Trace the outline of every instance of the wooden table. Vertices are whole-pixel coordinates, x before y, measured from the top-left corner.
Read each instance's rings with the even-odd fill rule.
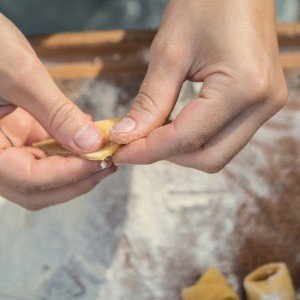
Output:
[[[229,269],[240,281],[250,271],[261,264],[273,261],[283,261],[287,263],[298,287],[300,287],[300,143],[299,133],[300,129],[300,24],[284,24],[277,27],[281,56],[281,60],[289,90],[289,101],[285,108],[274,118],[267,122],[245,149],[216,177],[227,182],[226,193],[245,200],[238,207],[238,216],[228,241],[235,259]],[[118,107],[118,113],[125,112],[137,91],[147,67],[149,47],[156,32],[148,31],[138,32],[109,31],[105,32],[63,33],[40,37],[32,37],[30,40],[37,53],[45,63],[51,75],[65,93],[87,111],[95,114],[97,118],[106,116],[91,99],[90,95],[80,95],[80,89],[88,82],[101,81],[112,82],[120,88]],[[170,276],[180,270],[187,269],[184,277],[177,274],[178,283],[168,286],[178,291],[182,285],[191,284],[202,271],[193,266],[193,262],[185,262],[180,251],[181,238],[183,244],[188,242],[178,232],[178,250],[179,262],[172,270],[164,269],[164,276]],[[191,229],[189,241],[195,240],[200,233]],[[213,232],[217,235],[223,230],[215,228]],[[219,261],[228,259],[220,254]],[[231,276],[231,273],[225,268],[224,273]],[[256,211],[250,210],[255,203]],[[185,219],[186,228],[189,232],[188,223]],[[127,274],[126,265],[122,271]],[[172,252],[172,248],[165,250]]]

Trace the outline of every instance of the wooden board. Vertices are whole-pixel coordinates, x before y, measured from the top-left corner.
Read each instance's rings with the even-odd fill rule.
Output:
[[[103,73],[111,73],[130,72],[140,74],[144,74],[147,68],[148,56],[148,50],[155,35],[155,31],[127,31],[117,30],[117,31],[66,33],[59,33],[46,36],[30,37],[30,41],[38,55],[45,62],[52,77],[56,79],[68,79],[96,77]],[[281,60],[284,69],[292,69],[296,67],[300,67],[300,24],[286,24],[284,25],[279,25],[277,30],[281,52]]]

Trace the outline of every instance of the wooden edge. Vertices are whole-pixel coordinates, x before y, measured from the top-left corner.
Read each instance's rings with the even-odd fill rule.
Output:
[[[124,63],[117,63],[105,64],[100,61],[99,63],[79,62],[81,63],[63,63],[50,65],[46,65],[49,73],[53,79],[57,80],[83,78],[94,78],[100,75],[105,74],[121,74],[126,72],[130,72],[130,74],[139,74],[144,75],[147,69],[147,63],[130,63],[132,64]]]
[[[299,22],[294,24],[280,24],[277,29],[278,39],[278,40],[280,47],[295,47],[299,48],[300,46],[300,26]]]
[[[285,24],[278,24],[277,27],[277,31],[278,37],[292,37],[290,38],[300,37],[300,23],[287,23]]]
[[[115,30],[110,31],[74,32],[57,33],[43,36],[30,36],[29,39],[30,42],[36,51],[40,51],[52,49],[72,48],[93,47],[106,47],[109,45],[114,45],[130,43],[148,43],[152,41],[157,31],[133,31]]]
[[[49,72],[53,79],[58,80],[64,80],[62,79],[70,80],[78,78],[94,78],[104,74],[108,75],[111,74],[123,74],[126,72],[132,74],[137,74],[144,75],[147,69],[147,62],[140,62],[128,63],[124,62],[112,63],[103,63],[101,60],[96,63],[90,62],[66,63],[50,64],[46,65]],[[280,58],[283,69],[287,70],[291,69],[300,68],[300,52],[284,52],[280,54]]]
[[[46,64],[50,74],[53,78],[58,80],[63,79],[87,78],[99,76],[100,74],[107,73],[130,72],[144,74],[147,68],[147,62],[134,61],[125,63],[122,61],[109,62],[105,63],[99,58],[96,63],[89,58],[101,54],[116,51],[120,53],[130,53],[134,54],[136,50],[145,49],[149,49],[151,42],[157,32],[153,30],[147,31],[134,31],[114,30],[112,31],[78,32],[66,33],[58,33],[46,36],[29,37],[31,43],[41,58],[62,57],[62,62],[50,63]],[[281,47],[288,46],[300,46],[300,23],[298,24],[279,24],[277,27],[278,38]],[[284,69],[300,68],[300,51],[283,51],[281,54],[281,61]],[[84,60],[79,62],[72,58],[85,53],[87,56]],[[64,57],[70,58],[70,62],[65,62]]]
[[[280,55],[280,57],[282,68],[286,70],[291,69],[300,68],[300,52],[296,52],[282,52]]]
[[[40,36],[30,36],[28,37],[31,43],[36,50],[55,48],[74,48],[89,47],[113,45],[136,42],[144,43],[151,42],[156,34],[156,30],[131,31],[119,30],[113,30],[109,31],[102,31],[80,32],[66,32]],[[285,24],[277,24],[277,31],[279,39],[295,39],[300,37],[300,23],[289,23]]]
[[[120,53],[128,55],[131,55],[135,53],[144,49],[150,49],[151,41],[146,41],[142,43],[140,42],[135,42],[120,44],[119,45],[115,44],[104,44],[100,46],[88,47],[90,46],[82,46],[77,48],[73,47],[62,47],[52,48],[44,47],[34,48],[38,56],[46,58],[46,59],[55,61],[66,58],[68,60],[73,60],[77,57],[90,58],[98,57],[101,55],[111,56],[112,52],[117,54]]]

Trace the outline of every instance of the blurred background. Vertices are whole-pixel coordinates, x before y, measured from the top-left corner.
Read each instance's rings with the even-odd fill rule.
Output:
[[[19,28],[26,34],[42,34],[60,31],[71,31],[117,29],[149,29],[158,27],[163,10],[168,0],[74,0],[0,0],[0,11],[12,19]],[[300,0],[277,0],[277,13],[279,22],[294,22],[300,19]]]

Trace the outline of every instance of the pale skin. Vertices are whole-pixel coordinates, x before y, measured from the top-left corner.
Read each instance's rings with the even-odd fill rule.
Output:
[[[69,149],[76,152],[90,152],[102,146],[102,135],[94,125],[90,117],[85,114],[67,98],[61,92],[57,87],[25,38],[11,22],[0,14],[0,40],[5,42],[0,43],[0,130],[0,194],[9,200],[29,210],[34,211],[70,200],[89,191],[99,183],[102,179],[116,171],[116,167],[112,166],[108,169],[102,170],[99,162],[93,162],[74,157],[45,157],[44,153],[29,146],[34,142],[45,139],[50,135]],[[80,134],[89,127],[93,131],[86,134]]]
[[[170,0],[167,7],[159,30],[151,47],[150,60],[148,71],[140,90],[123,124],[116,127],[111,136],[114,142],[130,144],[119,151],[113,159],[116,164],[147,164],[162,160],[168,160],[180,165],[197,169],[210,173],[218,172],[247,144],[258,128],[283,107],[287,98],[287,91],[279,58],[274,16],[274,4],[272,0],[193,0]],[[171,124],[162,127],[176,103],[181,86],[185,80],[205,83],[198,98],[191,99]]]
[[[261,126],[285,105],[287,97],[287,91],[279,58],[274,16],[274,3],[270,0],[233,0],[229,1],[213,0],[170,0],[163,17],[160,28],[152,44],[148,71],[138,94],[130,110],[122,123],[117,125],[111,133],[111,138],[115,143],[127,144],[113,158],[115,164],[148,164],[162,160],[168,160],[177,164],[211,173],[219,171],[242,149]],[[115,171],[114,167],[99,171],[100,165],[77,158],[45,157],[43,153],[25,146],[50,135],[70,150],[77,152],[90,152],[103,146],[101,135],[82,111],[61,93],[24,37],[9,20],[1,16],[0,39],[7,42],[0,44],[0,93],[1,102],[0,117],[8,116],[1,120],[1,127],[5,132],[0,134],[1,147],[0,158],[0,194],[28,209],[33,210],[64,202],[88,191],[104,177]],[[205,83],[199,96],[189,102],[172,122],[164,125],[176,103],[181,86],[187,80]]]

